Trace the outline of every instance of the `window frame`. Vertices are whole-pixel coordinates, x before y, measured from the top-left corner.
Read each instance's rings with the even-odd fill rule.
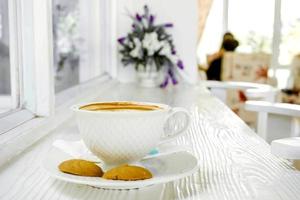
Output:
[[[51,68],[53,64],[52,53],[51,51],[52,47],[51,18],[49,18],[50,6],[47,0],[40,1],[36,0],[31,0],[25,3],[25,2],[18,0],[8,0],[9,21],[10,41],[10,61],[11,77],[12,103],[14,110],[3,115],[0,119],[0,124],[6,123],[6,126],[0,128],[1,135],[36,116],[48,116],[53,113],[54,103],[53,89],[51,87],[53,84],[53,77]]]
[[[22,64],[22,59],[21,54],[22,56],[21,42],[22,34],[20,33],[21,23],[19,19],[20,17],[18,13],[20,13],[20,5],[18,4],[18,0],[9,0],[8,3],[9,27],[9,32],[10,36],[9,38],[10,46],[9,50],[10,56],[10,63],[11,85],[11,96],[2,96],[2,103],[6,101],[6,105],[10,100],[9,105],[10,110],[0,115],[0,134],[2,135],[17,126],[29,120],[34,118],[34,114],[28,110],[24,108],[21,102],[23,101],[22,94],[23,88],[21,84],[23,80],[21,74],[22,68],[20,67]]]
[[[13,81],[18,86],[15,93],[19,100],[15,102],[20,108],[0,118],[0,124],[7,123],[4,127],[0,127],[0,155],[1,153],[0,166],[44,136],[59,125],[67,120],[72,116],[69,110],[69,106],[80,101],[89,101],[97,97],[98,93],[116,83],[111,79],[116,77],[117,73],[117,68],[116,23],[116,0],[106,1],[92,1],[89,7],[94,12],[90,15],[94,20],[89,20],[88,31],[94,30],[94,26],[99,27],[97,32],[102,34],[93,34],[89,41],[97,41],[99,45],[96,45],[87,52],[92,62],[89,66],[89,71],[80,84],[56,94],[54,90],[53,53],[52,16],[52,0],[29,0],[25,2],[20,0],[9,0],[9,4],[10,22],[12,29],[10,40],[13,41],[11,50],[14,70],[17,69],[14,73],[15,77]],[[97,77],[94,77],[95,73],[99,73]],[[43,131],[37,131],[44,127]],[[88,80],[93,76],[92,80]],[[79,0],[82,2],[86,0]]]
[[[10,48],[10,63],[11,83],[11,108],[16,110],[19,106],[20,108],[21,100],[20,96],[21,90],[20,81],[21,83],[20,76],[19,57],[20,53],[18,49],[18,43],[19,39],[15,40],[13,39],[19,37],[18,32],[17,15],[16,0],[13,0],[8,2],[9,10],[8,8],[9,18],[9,32],[10,38],[9,36]]]
[[[9,0],[10,38],[11,71],[12,77],[11,83],[12,87],[12,103],[15,109],[19,108],[28,110],[39,117],[46,117],[52,114],[55,107],[54,102],[55,98],[53,72],[53,58],[52,11],[52,0],[30,0],[25,3],[20,0]],[[84,23],[89,46],[87,52],[89,62],[87,67],[79,84],[83,83],[100,75],[107,74],[115,79],[117,72],[117,60],[112,58],[117,58],[116,29],[116,1],[114,0],[109,2],[105,1],[93,1],[84,8],[86,13],[89,15]],[[94,31],[95,27],[99,27],[95,34],[87,35]],[[85,0],[80,0],[80,2],[84,5]],[[93,45],[94,41],[97,41],[98,45]],[[27,49],[31,46],[31,49]]]

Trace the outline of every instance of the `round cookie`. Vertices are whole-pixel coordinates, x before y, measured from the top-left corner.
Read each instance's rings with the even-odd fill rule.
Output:
[[[116,180],[132,181],[148,179],[152,178],[152,175],[150,171],[142,167],[137,166],[123,165],[118,167],[117,167],[110,170],[105,173],[104,172],[103,178],[107,179]]]
[[[94,163],[89,161],[78,159],[71,159],[73,160],[68,160],[63,162],[58,166],[59,170],[65,173],[67,173],[80,176],[99,177],[103,176],[103,172],[101,168]]]

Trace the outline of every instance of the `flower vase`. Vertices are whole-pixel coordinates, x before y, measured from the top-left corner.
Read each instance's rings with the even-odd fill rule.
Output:
[[[157,87],[159,85],[158,81],[159,73],[156,69],[156,67],[151,65],[148,65],[144,67],[139,67],[137,71],[137,76],[138,82],[141,87],[151,88],[152,87]]]

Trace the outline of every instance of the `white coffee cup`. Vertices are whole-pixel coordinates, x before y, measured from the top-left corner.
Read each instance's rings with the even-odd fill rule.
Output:
[[[85,144],[91,152],[101,159],[106,165],[116,165],[138,161],[144,157],[152,149],[161,143],[168,141],[184,133],[188,127],[190,122],[190,115],[184,108],[171,108],[170,106],[163,104],[139,102],[94,102],[92,103],[83,104],[72,106],[72,110],[75,112],[80,134]],[[119,107],[120,109],[113,108],[92,110],[99,106],[108,105],[134,105],[132,108],[128,107]],[[140,108],[156,108],[152,110],[144,110]]]

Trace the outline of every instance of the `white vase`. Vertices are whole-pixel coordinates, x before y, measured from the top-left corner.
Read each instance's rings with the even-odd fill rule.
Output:
[[[140,67],[137,72],[137,76],[138,82],[141,87],[145,87],[149,88],[153,87],[157,87],[159,84],[158,82],[159,72],[157,71],[155,66],[148,65],[145,67]]]

